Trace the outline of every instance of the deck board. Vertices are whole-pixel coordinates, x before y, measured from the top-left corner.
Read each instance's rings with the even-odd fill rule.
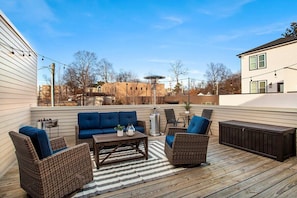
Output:
[[[200,166],[190,168],[175,175],[122,189],[112,192],[106,193],[96,197],[151,197],[208,197],[210,198],[221,197],[291,197],[297,194],[297,157],[292,157],[282,162],[224,145],[218,144],[218,137],[211,136],[208,149],[207,161],[211,164],[204,164]],[[5,176],[0,179],[0,197],[26,197],[26,193],[19,187],[19,178],[17,165],[14,165]],[[159,137],[149,137],[152,139],[159,139],[164,141],[164,136]]]

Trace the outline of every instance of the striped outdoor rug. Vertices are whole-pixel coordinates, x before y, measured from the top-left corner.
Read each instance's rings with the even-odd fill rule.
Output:
[[[83,191],[78,193],[73,197],[90,197],[108,192],[113,191],[138,184],[164,177],[170,175],[176,174],[176,173],[185,169],[181,167],[176,168],[169,163],[164,153],[164,143],[157,141],[149,141],[149,156],[148,160],[143,159],[145,158],[104,165],[97,170],[95,167],[93,170],[94,180],[90,183],[84,186]],[[130,155],[137,155],[135,150],[131,150],[129,151],[119,152],[110,156],[110,160],[117,158],[124,158]],[[93,152],[91,152],[91,156],[93,160]]]

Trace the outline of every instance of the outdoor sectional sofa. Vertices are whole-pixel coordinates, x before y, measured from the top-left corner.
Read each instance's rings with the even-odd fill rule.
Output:
[[[146,134],[146,126],[144,121],[137,120],[137,115],[136,111],[121,111],[119,112],[84,112],[78,113],[78,122],[75,127],[76,137],[76,144],[79,144],[85,142],[89,144],[90,148],[93,148],[93,142],[92,135],[103,134],[116,133],[115,127],[119,124],[123,126],[127,127],[128,124],[133,124],[135,130]]]

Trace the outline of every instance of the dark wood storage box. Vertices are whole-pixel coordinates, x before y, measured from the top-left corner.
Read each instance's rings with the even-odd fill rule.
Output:
[[[219,143],[241,149],[261,155],[275,159],[279,161],[283,161],[288,158],[292,156],[296,156],[296,128],[278,126],[246,122],[239,121],[233,120],[227,121],[219,122]]]

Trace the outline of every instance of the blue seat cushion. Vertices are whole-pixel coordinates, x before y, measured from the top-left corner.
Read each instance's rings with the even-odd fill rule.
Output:
[[[172,145],[174,141],[174,137],[176,136],[171,135],[167,135],[166,137],[166,141],[171,148],[172,148]]]
[[[29,136],[32,142],[39,157],[39,159],[42,159],[47,157],[53,154],[53,150],[52,150],[50,142],[45,130],[40,129],[29,126],[24,126],[19,129],[19,133]]]
[[[53,154],[57,153],[63,150],[65,150],[69,147],[64,147],[53,151]]]
[[[140,126],[134,126],[134,127],[136,131],[144,133],[145,131],[144,132],[144,127]]]
[[[100,120],[99,113],[97,112],[91,112],[87,113],[83,112],[85,113],[78,113],[78,122],[79,128],[80,130],[89,129],[96,129],[100,128]]]
[[[205,134],[209,124],[209,120],[203,117],[197,116],[193,116],[189,125],[187,129],[187,133],[201,134]]]
[[[119,113],[117,112],[109,112],[105,113],[100,113],[101,123],[101,128],[113,128],[119,124]]]
[[[79,135],[79,139],[85,139],[92,138],[92,135],[101,134],[103,134],[103,131],[100,129],[86,129],[84,130],[80,130]]]
[[[136,111],[128,111],[126,112],[119,112],[119,120],[120,125],[127,126],[129,124],[133,124],[135,127],[137,124],[137,116]]]
[[[103,134],[116,133],[118,132],[113,128],[115,127],[112,128],[107,128],[101,129]]]

